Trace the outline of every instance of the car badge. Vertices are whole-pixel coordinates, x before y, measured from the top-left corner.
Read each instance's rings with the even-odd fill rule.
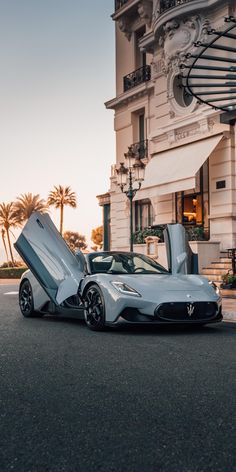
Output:
[[[187,305],[187,312],[189,317],[191,317],[193,315],[195,308],[193,304],[191,303]]]
[[[187,298],[191,298],[191,295],[189,294],[187,294]]]

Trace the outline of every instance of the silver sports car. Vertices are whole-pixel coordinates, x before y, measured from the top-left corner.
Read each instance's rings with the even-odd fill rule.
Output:
[[[80,252],[74,256],[47,214],[33,213],[15,244],[17,250],[30,269],[22,275],[19,290],[19,303],[22,314],[26,317],[43,316],[46,312],[59,316],[77,317],[84,320],[91,330],[102,330],[106,325],[115,326],[121,323],[138,324],[204,324],[221,321],[222,317],[221,298],[217,287],[202,276],[193,273],[196,269],[196,261],[187,241],[184,227],[180,224],[166,226],[165,238],[169,271],[152,259],[141,254],[126,252],[94,252],[85,255]]]

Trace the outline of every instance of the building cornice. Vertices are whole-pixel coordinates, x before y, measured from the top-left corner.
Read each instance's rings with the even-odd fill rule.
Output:
[[[110,204],[110,193],[108,192],[104,193],[106,194],[97,195],[96,198],[98,199],[99,205],[99,206],[103,206],[109,204]]]
[[[120,106],[124,105],[133,101],[150,93],[150,91],[154,90],[154,82],[150,81],[141,84],[130,90],[106,102],[105,103],[106,108],[109,109],[116,109]]]
[[[119,18],[133,10],[140,2],[140,0],[128,0],[127,3],[126,3],[112,14],[111,17],[114,21],[118,20]]]

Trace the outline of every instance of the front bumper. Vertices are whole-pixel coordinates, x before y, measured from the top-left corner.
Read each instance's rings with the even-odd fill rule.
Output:
[[[113,323],[108,323],[112,325],[132,324],[139,325],[143,324],[150,325],[200,325],[219,322],[223,320],[221,300],[219,303],[215,302],[197,302],[190,304],[191,303],[182,302],[162,303],[155,308],[154,316],[146,315],[142,313],[136,308],[126,308]]]

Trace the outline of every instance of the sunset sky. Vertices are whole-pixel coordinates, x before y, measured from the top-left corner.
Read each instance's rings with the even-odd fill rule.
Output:
[[[89,239],[92,229],[102,223],[102,213],[95,196],[108,190],[111,164],[115,162],[115,150],[113,124],[113,112],[105,109],[104,102],[115,96],[114,24],[110,17],[114,7],[113,0],[100,0],[96,2],[87,2],[80,0],[10,0],[0,3],[0,54],[1,58],[0,129],[0,202],[10,202],[19,195],[26,192],[39,193],[42,198],[47,198],[49,191],[56,185],[70,186],[78,195],[78,209],[65,209],[65,230],[79,231]],[[51,210],[52,219],[58,226],[59,218],[58,211]],[[4,258],[2,245],[0,241],[0,260]]]

